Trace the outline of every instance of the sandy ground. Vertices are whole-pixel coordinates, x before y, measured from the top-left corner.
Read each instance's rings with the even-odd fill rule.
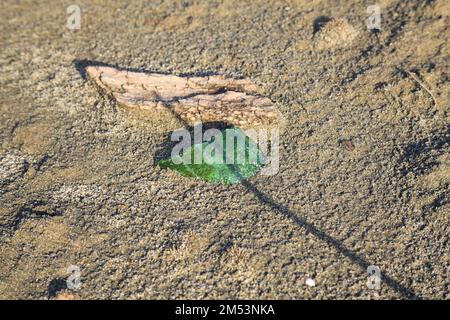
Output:
[[[449,71],[450,4],[447,0],[425,1],[378,0],[382,15],[380,33],[368,32],[366,6],[374,3],[362,1],[150,1],[2,1],[0,5],[0,299],[47,299],[63,294],[70,298],[152,299],[169,298],[381,299],[450,298],[449,245],[450,192]],[[154,158],[166,138],[154,120],[143,112],[123,109],[98,93],[96,86],[81,77],[75,61],[96,60],[125,68],[179,74],[215,73],[249,78],[261,85],[285,117],[287,129],[281,137],[280,172],[273,176],[258,176],[230,187],[193,180],[154,166]],[[81,29],[68,30],[66,8],[73,3],[81,7]],[[367,266],[376,264],[383,274],[380,291],[367,288]],[[79,266],[82,287],[67,293],[68,267]],[[325,24],[332,18],[342,18],[343,23]],[[315,287],[305,285],[307,277],[315,279]]]

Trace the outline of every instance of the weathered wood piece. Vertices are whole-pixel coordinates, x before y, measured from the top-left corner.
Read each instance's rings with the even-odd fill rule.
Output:
[[[270,99],[260,95],[258,87],[251,81],[246,79],[234,79],[221,76],[191,77],[183,77],[154,73],[132,72],[105,66],[88,66],[85,71],[96,83],[122,105],[132,108],[137,108],[154,112],[170,114],[178,117],[189,125],[193,125],[198,122],[223,122],[243,128],[267,126],[273,126],[278,124],[281,118],[280,114]]]

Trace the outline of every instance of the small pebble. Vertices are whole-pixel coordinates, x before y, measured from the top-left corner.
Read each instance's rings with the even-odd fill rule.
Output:
[[[306,279],[306,282],[305,282],[307,286],[312,287],[316,286],[315,285],[315,280],[311,278]]]

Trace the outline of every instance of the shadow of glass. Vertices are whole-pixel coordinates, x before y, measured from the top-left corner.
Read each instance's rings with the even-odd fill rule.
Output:
[[[325,242],[351,261],[359,266],[366,271],[371,264],[359,255],[345,246],[344,244],[299,216],[297,214],[286,207],[276,202],[271,198],[259,190],[252,184],[248,181],[242,181],[241,183],[248,191],[252,193],[263,203],[276,212],[290,219],[294,224],[310,233],[320,240]],[[413,290],[403,285],[398,281],[383,272],[381,275],[381,279],[384,283],[407,299],[421,299]]]
[[[290,210],[285,206],[277,202],[262,192],[247,180],[243,179],[240,183],[250,192],[254,194],[262,203],[268,206],[276,212],[290,219],[294,224],[312,234],[320,240],[325,242],[354,263],[363,268],[365,272],[371,264],[355,252],[346,247],[343,243],[336,239],[299,216],[294,212]],[[402,296],[409,299],[422,299],[413,290],[403,285],[398,281],[383,272],[381,278],[383,282]],[[160,160],[169,157],[172,149],[177,142],[172,142],[170,138],[172,133],[168,133],[162,144],[158,147],[158,151],[154,158],[156,163]],[[86,75],[85,68],[90,65],[107,65],[100,62],[84,60],[77,60],[73,63],[84,79]],[[212,122],[210,123],[202,123],[203,131],[209,128],[225,129],[232,126],[225,122]],[[332,19],[328,17],[319,17],[314,23],[314,29],[316,33],[326,22]],[[172,112],[173,116],[178,119],[183,126],[193,134],[194,128],[181,119],[176,113]],[[414,152],[407,152],[409,155],[414,154],[417,147],[413,147]],[[441,145],[441,140],[437,145]],[[239,171],[235,173],[239,176]]]

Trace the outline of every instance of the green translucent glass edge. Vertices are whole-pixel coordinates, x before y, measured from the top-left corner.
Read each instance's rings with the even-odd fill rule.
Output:
[[[233,184],[249,178],[255,175],[259,171],[262,166],[262,162],[263,156],[258,147],[249,137],[246,137],[245,150],[245,162],[242,164],[208,164],[204,163],[200,164],[174,164],[171,158],[161,160],[158,162],[158,166],[163,169],[170,169],[178,172],[183,176],[197,178],[209,182],[215,182],[227,184]],[[252,143],[254,147],[254,150],[258,151],[256,163],[248,163],[248,157],[249,147]],[[201,148],[202,151],[209,143],[205,142],[201,144],[196,144],[187,149],[186,152],[191,154],[192,157],[195,148]],[[244,134],[241,130],[237,128],[226,130],[237,130],[239,133]],[[226,150],[226,143],[224,139],[224,150]],[[235,158],[237,152],[236,148],[234,148]]]

